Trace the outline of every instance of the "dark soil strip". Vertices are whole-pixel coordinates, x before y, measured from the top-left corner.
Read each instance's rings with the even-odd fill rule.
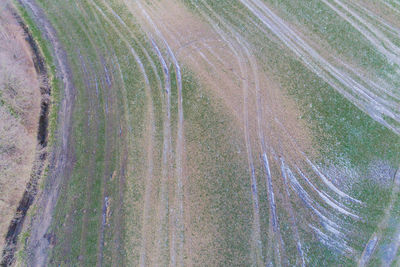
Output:
[[[23,29],[26,36],[26,40],[29,44],[33,53],[33,60],[36,71],[44,80],[40,88],[41,94],[41,107],[37,138],[38,142],[36,154],[36,158],[31,175],[30,180],[27,185],[24,193],[15,213],[14,217],[9,226],[6,238],[5,246],[2,255],[1,266],[10,266],[14,261],[14,255],[17,248],[18,235],[20,234],[28,210],[34,201],[37,191],[38,182],[42,174],[47,154],[46,145],[47,147],[48,125],[49,103],[51,88],[48,79],[48,75],[44,60],[37,45],[27,27],[24,23],[21,18],[16,12],[12,11],[13,15]]]

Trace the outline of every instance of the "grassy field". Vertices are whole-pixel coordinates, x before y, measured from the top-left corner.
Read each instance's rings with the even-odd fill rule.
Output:
[[[399,206],[395,174],[400,164],[399,109],[399,39],[396,35],[400,21],[391,15],[399,7],[389,1],[379,5],[380,15],[374,14],[370,3],[331,1],[263,1],[259,0],[223,1],[131,1],[113,0],[55,1],[39,0],[39,4],[54,27],[68,57],[76,93],[71,130],[73,155],[70,175],[63,180],[49,231],[54,236],[45,256],[48,265],[117,266],[173,265],[222,266],[282,265],[287,266],[338,266],[395,264],[399,241],[393,238],[400,228],[396,212]],[[377,237],[371,253],[365,248]]]

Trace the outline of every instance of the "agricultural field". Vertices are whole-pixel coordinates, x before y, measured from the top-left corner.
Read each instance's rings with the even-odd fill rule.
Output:
[[[0,120],[0,165],[1,199],[1,227],[5,229],[0,244],[3,248],[2,266],[357,266],[398,266],[400,261],[400,3],[395,0],[217,0],[9,0],[0,5],[0,47],[5,37],[5,10],[25,29],[40,79],[36,78],[37,104],[34,130],[38,132],[36,157],[34,135],[29,147],[32,153],[24,157],[26,179],[18,178],[20,204],[10,204],[3,180],[13,181],[13,166],[5,161],[4,141],[11,138]],[[24,124],[24,120],[12,118],[10,97],[5,99],[8,88],[0,79],[0,115]],[[2,60],[0,72],[10,72],[20,80],[28,75],[21,70],[7,69]]]

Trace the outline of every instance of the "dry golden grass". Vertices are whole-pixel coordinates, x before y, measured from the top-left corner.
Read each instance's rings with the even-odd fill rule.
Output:
[[[25,41],[23,31],[7,7],[0,14],[0,249],[3,249],[5,235],[30,177],[32,167],[35,155],[37,140],[37,130],[40,108],[40,95],[38,78],[33,64],[29,44]]]

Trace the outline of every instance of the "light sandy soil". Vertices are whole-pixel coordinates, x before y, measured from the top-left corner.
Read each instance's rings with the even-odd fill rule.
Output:
[[[23,195],[26,185],[29,180],[35,156],[35,151],[37,143],[37,131],[40,109],[40,78],[37,74],[32,59],[32,53],[29,45],[25,38],[23,30],[8,8],[0,9],[0,248],[2,251],[4,245],[5,237],[9,224],[15,213],[16,208]]]

